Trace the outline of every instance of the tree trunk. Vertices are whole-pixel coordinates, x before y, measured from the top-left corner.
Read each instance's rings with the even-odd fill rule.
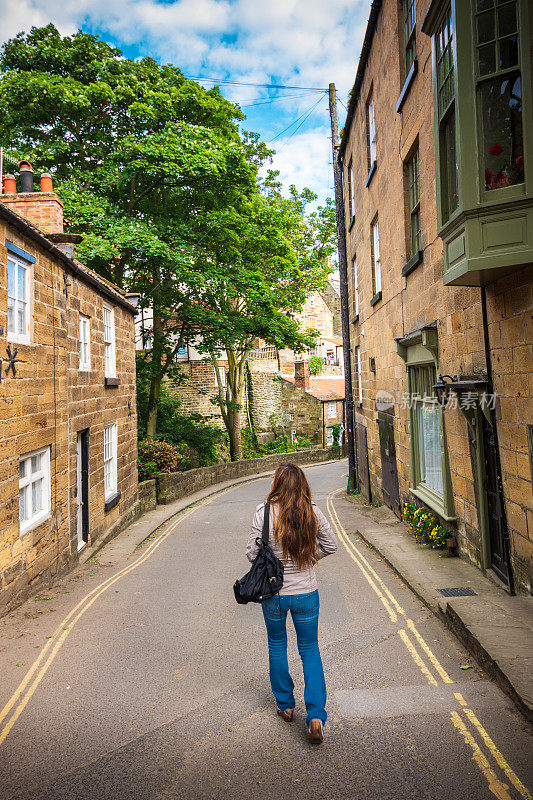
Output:
[[[151,373],[147,417],[147,428],[146,433],[148,437],[155,437],[157,430],[157,419],[161,388],[164,371],[163,360],[163,344],[162,340],[163,330],[163,326],[157,304],[156,298],[154,295],[153,312],[152,343],[151,366]],[[159,272],[156,268],[155,273],[155,278],[159,280]]]
[[[156,434],[158,409],[162,378],[161,374],[154,375],[152,371],[152,376],[150,386],[148,405],[146,433],[147,437],[154,438]]]
[[[242,459],[242,443],[241,436],[240,411],[230,412],[228,416],[228,426],[227,424],[229,438],[230,450],[230,455],[231,461],[237,461]]]

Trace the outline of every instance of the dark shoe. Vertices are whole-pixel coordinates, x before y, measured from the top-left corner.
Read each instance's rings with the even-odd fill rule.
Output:
[[[286,721],[291,723],[293,719],[294,709],[288,709],[284,711],[281,711],[276,705],[277,714],[281,717]]]
[[[309,724],[308,729],[308,738],[310,742],[317,744],[322,743],[324,736],[324,731],[322,721],[318,719],[312,719]]]

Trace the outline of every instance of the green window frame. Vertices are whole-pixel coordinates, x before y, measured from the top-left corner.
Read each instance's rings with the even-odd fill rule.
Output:
[[[420,195],[419,172],[419,150],[418,147],[406,164],[407,170],[408,197],[409,211],[410,253],[411,257],[418,253],[421,249]]]
[[[475,88],[478,120],[481,180],[485,198],[493,197],[493,192],[511,186],[524,183],[525,168],[524,157],[524,134],[522,118],[522,77],[520,61],[520,40],[519,5],[517,0],[473,0],[473,25],[475,68]]]
[[[405,76],[407,76],[416,57],[416,7],[415,0],[403,0],[403,9],[404,62]]]
[[[438,356],[438,340],[436,327],[428,326],[398,341],[396,348],[406,365],[406,377],[410,465],[410,492],[421,500],[446,521],[454,521],[455,515],[443,410],[438,402],[433,388],[439,371]]]
[[[439,148],[440,168],[441,200],[441,212],[443,222],[449,219],[459,206],[459,185],[458,174],[459,170],[457,140],[455,99],[456,95],[455,80],[455,23],[451,5],[448,5],[441,22],[435,35],[435,53]]]

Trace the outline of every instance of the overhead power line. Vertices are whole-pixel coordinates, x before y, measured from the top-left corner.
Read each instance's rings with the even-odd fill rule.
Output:
[[[267,83],[256,83],[250,82],[234,81],[227,79],[211,78],[207,77],[185,76],[184,77],[189,80],[193,80],[199,82],[206,82],[219,84],[254,87],[258,87],[276,89],[286,89],[308,91],[327,92],[328,88],[318,87],[306,87],[291,85],[287,85]]]
[[[269,144],[273,142],[285,133],[297,123],[302,120],[299,126],[293,132],[289,138],[290,139],[294,134],[301,126],[316,107],[321,101],[325,95],[325,94],[317,100],[311,107],[307,109],[296,119],[289,125],[269,141]]]

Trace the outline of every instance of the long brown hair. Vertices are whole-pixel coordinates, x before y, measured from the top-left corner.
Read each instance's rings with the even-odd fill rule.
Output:
[[[303,569],[313,566],[316,561],[316,550],[318,526],[318,522],[312,506],[310,487],[304,473],[300,467],[291,463],[279,465],[274,475],[271,490],[266,501],[276,505],[277,509],[276,519],[274,527],[274,536],[277,543],[281,546],[285,560],[289,558],[298,569]]]

